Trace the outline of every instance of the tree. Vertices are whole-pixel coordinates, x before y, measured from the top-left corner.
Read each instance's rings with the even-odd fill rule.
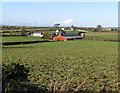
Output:
[[[50,39],[51,37],[49,31],[45,31],[47,32],[44,32],[44,36],[42,38],[46,39]]]
[[[75,29],[74,25],[71,25],[71,30],[75,31]]]
[[[98,30],[99,29],[94,29],[94,32],[97,32]]]
[[[75,25],[71,25],[72,29],[74,26]]]
[[[59,27],[60,23],[56,24],[54,24],[54,27]]]
[[[26,30],[24,25],[21,29],[21,36],[25,36],[26,34]]]
[[[2,92],[5,93],[14,93],[11,91],[15,90],[17,87],[21,87],[19,85],[20,82],[26,82],[28,79],[29,72],[29,68],[25,66],[18,63],[11,63],[13,64],[4,65],[3,63],[2,68]]]
[[[96,27],[97,31],[102,31],[102,26],[101,25],[97,25],[97,29]]]

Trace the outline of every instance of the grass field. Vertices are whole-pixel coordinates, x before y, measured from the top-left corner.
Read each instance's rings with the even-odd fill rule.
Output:
[[[26,41],[31,41],[40,40],[44,40],[39,37],[26,36],[8,36],[4,37],[6,36],[2,37],[2,42],[13,42]]]
[[[38,44],[21,45],[9,46],[3,46],[2,54],[3,56],[3,62],[4,64],[15,63],[20,63],[28,65],[29,68],[30,66],[30,77],[29,75],[30,82],[36,84],[40,86],[45,86],[48,88],[55,87],[53,86],[59,87],[62,85],[69,85],[72,89],[77,91],[82,85],[82,88],[87,87],[92,89],[99,90],[103,88],[105,83],[106,82],[113,90],[116,89],[117,85],[116,83],[118,79],[117,77],[118,75],[118,64],[117,66],[118,60],[118,43],[116,42],[111,42],[95,40],[80,40],[61,42],[53,42]],[[113,34],[106,33],[100,34],[94,33],[95,34],[91,33],[90,32],[88,36],[103,37],[103,35],[105,39],[111,39],[111,35],[115,35]]]
[[[90,32],[86,33],[86,35],[87,39],[98,40],[118,40],[118,32]]]

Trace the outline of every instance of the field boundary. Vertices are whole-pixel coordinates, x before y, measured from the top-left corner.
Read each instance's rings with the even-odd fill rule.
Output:
[[[38,43],[51,42],[56,42],[53,40],[38,40],[40,41],[36,40],[38,41],[25,41],[13,42],[4,42],[0,43],[1,46],[1,44],[4,45],[12,45],[25,44],[29,44]],[[67,40],[73,40],[82,39],[82,37],[74,37],[70,38],[67,38]]]
[[[40,40],[42,41],[38,40],[40,41],[25,41],[13,42],[4,42],[0,43],[0,44],[5,45],[15,45],[22,44],[26,44],[39,43],[50,42],[54,42],[51,40]]]

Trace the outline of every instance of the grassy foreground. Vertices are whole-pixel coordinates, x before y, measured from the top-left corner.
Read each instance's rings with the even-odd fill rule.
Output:
[[[118,59],[118,43],[116,42],[99,41],[87,40],[74,40],[76,41],[58,42],[52,42],[40,44],[21,45],[13,46],[3,46],[2,54],[3,56],[3,63],[6,64],[13,63],[13,62],[25,64],[29,66],[30,68],[30,74],[29,78],[31,83],[37,84],[39,86],[46,86],[49,90],[53,87],[57,87],[57,88],[65,86],[67,87],[67,89],[71,88],[71,89],[76,91],[80,89],[81,88],[88,88],[92,90],[99,90],[103,88],[105,83],[107,84],[108,88],[112,88],[113,92],[115,90],[117,86],[118,66],[117,67]]]

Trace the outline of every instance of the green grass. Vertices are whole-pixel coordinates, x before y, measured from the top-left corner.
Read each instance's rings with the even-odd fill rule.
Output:
[[[88,39],[101,40],[118,40],[118,32],[88,32],[87,34],[86,32],[86,36]]]
[[[26,36],[8,36],[4,37],[6,36],[2,37],[2,42],[13,42],[26,41],[31,41],[40,40],[44,40],[39,37]]]
[[[30,74],[29,78],[32,83],[44,86],[51,88],[51,86],[57,86],[55,87],[62,85],[67,81],[68,81],[70,86],[73,90],[77,90],[77,89],[84,81],[85,85],[85,86],[89,85],[89,87],[96,89],[94,90],[99,90],[103,88],[104,84],[104,82],[108,80],[107,84],[112,86],[114,90],[116,86],[115,82],[117,81],[118,71],[118,64],[117,66],[118,60],[118,43],[116,42],[99,41],[87,40],[74,40],[76,41],[56,42],[51,42],[39,44],[20,45],[12,46],[3,46],[2,54],[3,56],[3,63],[6,64],[12,63],[14,62],[18,63],[27,64],[30,68]]]

